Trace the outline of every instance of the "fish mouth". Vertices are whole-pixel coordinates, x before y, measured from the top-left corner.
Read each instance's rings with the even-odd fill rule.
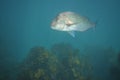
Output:
[[[55,29],[55,27],[53,26],[51,26],[51,29]]]
[[[51,29],[55,30],[59,30],[60,31],[57,27],[53,26],[51,26]]]

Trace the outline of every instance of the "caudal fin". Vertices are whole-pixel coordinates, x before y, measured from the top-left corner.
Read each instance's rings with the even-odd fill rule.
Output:
[[[92,25],[94,25],[93,30],[94,31],[95,31],[97,26],[98,26],[98,21],[100,20],[96,20],[96,22]]]

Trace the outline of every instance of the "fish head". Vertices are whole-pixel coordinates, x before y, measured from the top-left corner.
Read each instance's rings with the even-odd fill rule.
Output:
[[[67,25],[62,21],[58,21],[54,20],[53,21],[51,25],[51,27],[53,30],[64,31],[65,29],[66,27],[67,29]]]
[[[67,16],[63,13],[60,14],[52,21],[51,26],[52,29],[60,31],[69,31],[69,27],[73,24],[75,24],[70,20],[69,20],[68,16]]]
[[[63,31],[67,31],[68,27],[67,23],[66,25],[66,20],[62,17],[61,16],[57,16],[52,22],[51,24],[51,28],[54,30]]]

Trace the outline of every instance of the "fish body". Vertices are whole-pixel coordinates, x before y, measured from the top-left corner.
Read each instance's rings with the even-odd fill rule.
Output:
[[[82,32],[87,30],[93,27],[95,27],[95,24],[93,23],[87,18],[78,14],[73,12],[67,11],[68,12],[63,12],[59,14],[58,13],[58,17],[57,15],[56,18],[52,21],[51,26],[51,27],[53,30],[64,31],[68,32],[68,33],[74,37],[75,37],[75,36],[74,32],[77,31],[78,31]]]

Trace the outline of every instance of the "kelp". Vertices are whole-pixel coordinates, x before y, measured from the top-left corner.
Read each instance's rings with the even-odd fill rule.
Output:
[[[118,52],[117,56],[116,63],[111,65],[110,70],[110,75],[112,79],[116,80],[120,80],[120,52]]]
[[[23,62],[21,67],[20,68],[21,71],[20,72],[18,75],[17,80],[91,80],[91,74],[92,73],[88,72],[92,70],[88,67],[84,67],[87,66],[92,66],[87,64],[79,57],[80,55],[80,50],[78,49],[73,48],[70,44],[60,43],[61,44],[57,44],[53,45],[51,49],[49,50],[48,50],[43,47],[35,47],[31,49],[28,55],[24,61]]]

